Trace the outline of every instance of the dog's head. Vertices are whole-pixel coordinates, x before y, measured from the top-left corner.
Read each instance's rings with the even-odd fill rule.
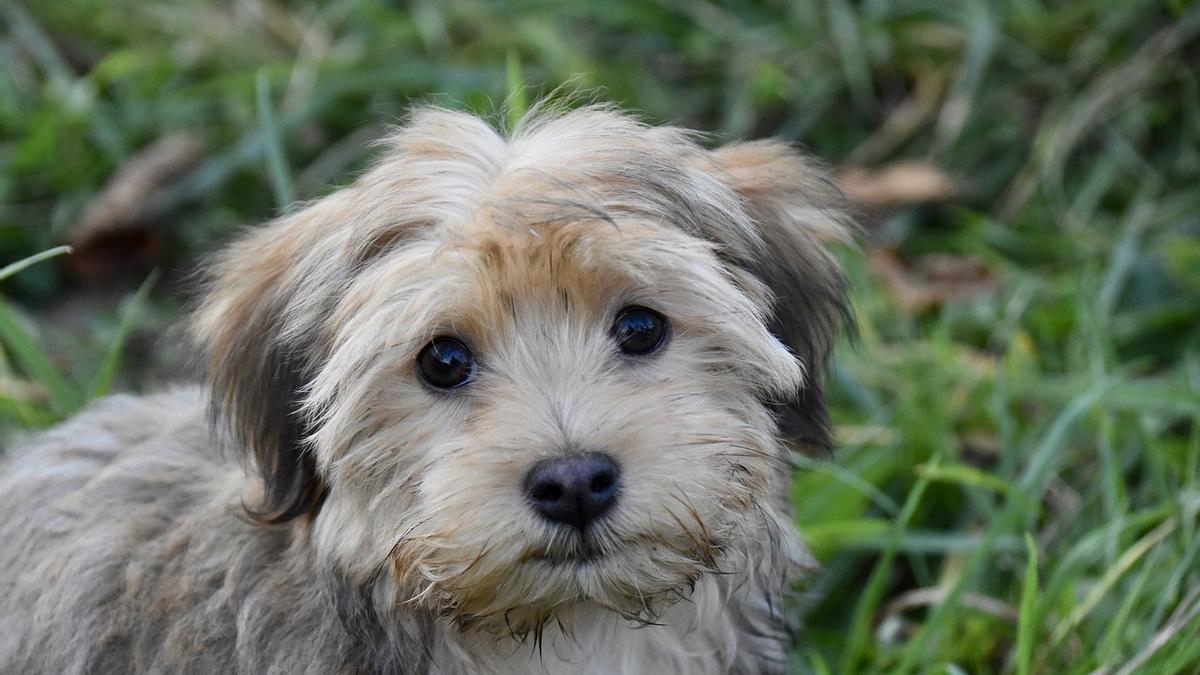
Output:
[[[566,606],[588,601],[631,617],[648,617],[704,576],[775,554],[789,528],[782,504],[788,478],[789,440],[815,452],[830,445],[820,386],[822,369],[844,311],[842,277],[822,242],[847,236],[837,191],[804,157],[779,142],[744,143],[709,152],[680,129],[650,127],[604,106],[534,115],[507,139],[474,116],[434,109],[421,110],[387,140],[384,157],[355,183],[240,239],[219,258],[194,330],[207,350],[215,414],[231,428],[263,483],[251,513],[268,522],[312,517],[314,544],[352,576],[390,571],[405,599],[462,623],[529,631]]]

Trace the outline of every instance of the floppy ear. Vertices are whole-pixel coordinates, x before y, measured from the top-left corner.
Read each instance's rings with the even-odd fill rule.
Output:
[[[806,374],[804,387],[789,401],[773,404],[783,434],[809,451],[826,452],[833,446],[822,386],[828,358],[839,328],[849,320],[845,281],[836,259],[825,248],[826,242],[852,240],[852,222],[845,210],[848,202],[821,168],[783,142],[767,140],[730,145],[714,152],[724,180],[740,196],[761,241],[748,243],[754,257],[740,263],[768,286],[775,296],[770,330],[803,362]]]
[[[310,382],[324,342],[322,326],[329,304],[328,289],[338,287],[333,277],[342,269],[327,234],[334,212],[329,198],[250,233],[221,252],[208,270],[207,293],[195,315],[191,332],[202,347],[211,394],[210,412],[215,422],[227,428],[243,459],[261,475],[263,486],[260,503],[247,505],[247,513],[261,522],[278,523],[303,515],[315,515],[327,490],[304,443],[310,427],[300,410],[304,388]]]

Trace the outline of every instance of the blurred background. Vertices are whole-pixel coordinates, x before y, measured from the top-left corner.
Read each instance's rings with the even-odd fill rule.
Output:
[[[565,83],[662,121],[712,132],[712,143],[770,135],[795,140],[829,162],[844,189],[863,204],[864,237],[859,249],[838,251],[852,277],[857,337],[840,345],[830,388],[841,447],[830,461],[802,460],[795,480],[796,522],[825,568],[794,610],[807,628],[791,662],[796,673],[1200,673],[1200,172],[1200,7],[1188,0],[969,0],[495,1],[70,0],[9,2],[0,9],[0,439],[48,426],[108,391],[141,391],[186,377],[187,350],[176,330],[196,263],[240,228],[348,182],[372,157],[371,143],[416,100],[478,111],[503,126],[539,95]]]

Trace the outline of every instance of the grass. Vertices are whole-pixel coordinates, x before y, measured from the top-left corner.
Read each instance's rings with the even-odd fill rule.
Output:
[[[205,2],[64,0],[0,6],[0,294],[0,427],[7,434],[51,424],[115,385],[136,388],[147,349],[120,350],[130,340],[143,344],[174,316],[183,272],[237,227],[347,180],[370,156],[369,141],[413,100],[438,100],[511,120],[537,93],[567,81],[662,120],[712,131],[717,139],[775,135],[798,140],[835,164],[875,166],[914,157],[939,165],[965,189],[953,200],[879,211],[861,252],[841,251],[853,282],[858,339],[840,347],[830,389],[842,445],[831,462],[804,461],[795,483],[796,520],[826,570],[807,590],[805,638],[792,655],[796,673],[1197,673],[1200,661],[1200,216],[1200,9],[1188,1],[1016,0],[814,2],[629,0],[516,3],[418,0],[404,13],[370,0]],[[151,141],[179,129],[203,139],[203,160],[147,204],[165,252],[121,279],[80,279],[61,259],[7,266],[60,244],[108,177]],[[877,247],[911,263],[931,254],[976,260],[996,282],[990,292],[909,309],[867,260]],[[131,298],[95,309],[82,328],[56,325],[53,309],[99,284]],[[163,281],[143,283],[153,266]]]

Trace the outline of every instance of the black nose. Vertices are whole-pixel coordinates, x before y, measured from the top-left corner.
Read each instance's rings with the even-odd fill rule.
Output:
[[[613,460],[605,454],[590,453],[585,455],[544,460],[535,465],[525,477],[525,490],[536,511],[549,520],[570,525],[582,530],[612,506],[616,501],[619,479],[619,469]]]

